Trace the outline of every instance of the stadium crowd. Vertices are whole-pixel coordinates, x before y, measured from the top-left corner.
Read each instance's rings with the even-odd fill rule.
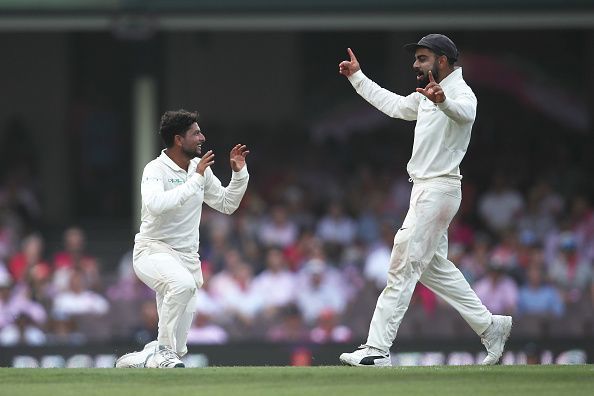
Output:
[[[204,210],[201,231],[201,253],[205,284],[199,292],[198,312],[189,336],[189,344],[213,344],[249,340],[280,342],[355,342],[364,338],[374,303],[386,280],[388,261],[394,235],[406,212],[411,186],[407,176],[361,164],[343,175],[330,165],[321,167],[324,156],[313,153],[305,163],[292,162],[259,176],[257,162],[252,169],[254,179],[239,210],[231,217]],[[463,181],[463,204],[449,230],[449,254],[492,313],[514,315],[521,329],[522,317],[537,327],[533,335],[582,336],[591,331],[594,300],[594,210],[588,196],[555,187],[555,180],[542,175],[521,190],[510,183],[501,172],[495,172],[489,185],[481,189],[472,179]],[[120,264],[105,263],[87,250],[85,230],[73,225],[64,231],[62,249],[47,252],[44,237],[38,230],[39,204],[33,188],[18,178],[5,180],[0,187],[0,345],[46,345],[59,343],[78,344],[119,340],[143,344],[156,337],[157,319],[154,295],[132,272],[131,251],[123,252]],[[419,284],[399,336],[460,337],[469,332],[462,320],[430,291]]]

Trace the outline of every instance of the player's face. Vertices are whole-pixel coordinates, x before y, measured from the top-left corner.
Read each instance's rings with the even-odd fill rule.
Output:
[[[202,150],[202,144],[206,141],[205,137],[202,133],[197,123],[193,123],[186,133],[182,141],[182,150],[188,158],[193,158],[197,157],[201,154]]]
[[[415,53],[415,61],[413,64],[413,69],[417,74],[417,81],[418,87],[422,88],[426,87],[429,82],[428,72],[431,71],[436,81],[439,81],[438,57],[435,53],[430,50],[426,48],[418,48]]]

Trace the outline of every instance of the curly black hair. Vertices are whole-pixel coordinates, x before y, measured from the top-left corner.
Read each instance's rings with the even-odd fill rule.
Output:
[[[161,118],[160,128],[159,133],[163,141],[167,148],[171,147],[173,144],[175,135],[181,135],[183,136],[193,123],[198,121],[198,112],[190,112],[183,109],[175,111],[166,111]]]

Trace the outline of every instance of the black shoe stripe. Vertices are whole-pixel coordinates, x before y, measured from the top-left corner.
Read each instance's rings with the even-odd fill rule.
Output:
[[[386,356],[367,356],[362,359],[361,358],[360,364],[365,365],[375,365],[375,360],[378,359],[383,359],[388,357]]]

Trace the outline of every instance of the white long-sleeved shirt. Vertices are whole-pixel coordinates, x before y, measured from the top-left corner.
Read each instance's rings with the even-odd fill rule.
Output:
[[[473,92],[463,79],[461,68],[456,68],[452,73],[442,80],[439,84],[442,88],[446,97],[444,102],[436,104],[418,92],[414,92],[407,96],[398,95],[381,87],[364,75],[362,71],[358,71],[350,76],[349,80],[359,95],[388,116],[416,122],[412,155],[407,166],[407,171],[413,180],[441,177],[451,177],[461,179],[459,166],[467,150],[476,113],[477,100]]]
[[[146,165],[142,176],[141,189],[142,200],[140,232],[135,237],[135,243],[159,241],[182,253],[197,253],[199,248],[199,227],[203,202],[216,210],[226,214],[231,214],[237,209],[247,188],[249,177],[246,164],[239,172],[232,172],[232,177],[228,187],[222,187],[220,180],[215,176],[210,167],[206,169],[203,176],[197,173],[196,168],[200,158],[192,159],[187,172],[176,164],[163,151],[160,156]]]

